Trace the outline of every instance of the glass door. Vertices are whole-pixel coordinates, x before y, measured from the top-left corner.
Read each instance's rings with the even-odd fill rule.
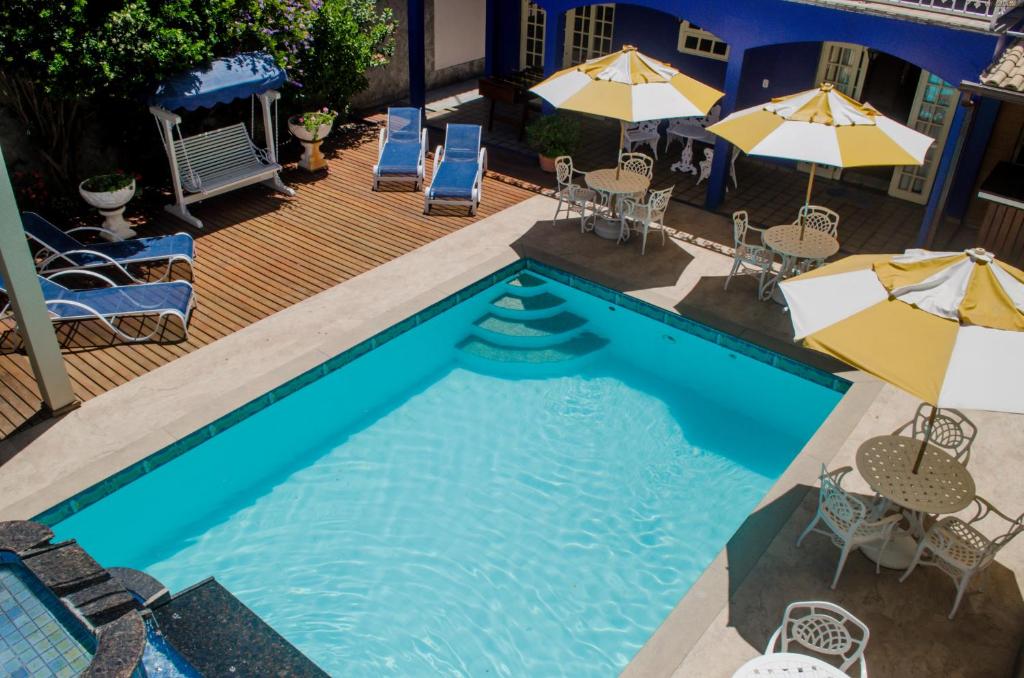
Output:
[[[568,12],[566,18],[566,31],[563,58],[563,67],[568,67],[611,52],[612,47],[615,4],[606,3],[580,7]]]
[[[815,83],[815,87],[824,82],[830,82],[840,91],[859,102],[869,61],[868,49],[863,46],[849,43],[831,42],[823,42]],[[816,175],[838,180],[841,175],[841,168],[818,166]],[[798,168],[805,172],[810,172],[810,164],[800,163]]]
[[[938,163],[945,145],[959,97],[957,88],[934,74],[922,70],[911,113],[907,125],[936,140],[928,150],[922,166],[898,166],[893,173],[888,192],[891,196],[922,204],[927,202],[934,181]]]
[[[530,0],[522,0],[521,19],[520,69],[536,69],[543,70],[544,64],[544,39],[546,16],[546,11]]]

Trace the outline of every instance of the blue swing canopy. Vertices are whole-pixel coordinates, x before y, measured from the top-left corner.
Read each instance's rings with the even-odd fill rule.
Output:
[[[208,65],[173,77],[159,84],[149,103],[167,110],[183,109],[191,111],[201,108],[211,108],[216,105],[229,102],[280,87],[287,81],[286,72],[278,66],[271,55],[259,51],[215,59]]]

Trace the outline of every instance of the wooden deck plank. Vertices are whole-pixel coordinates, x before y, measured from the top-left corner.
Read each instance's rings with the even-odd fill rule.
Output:
[[[258,185],[193,206],[193,212],[207,227],[197,231],[161,211],[138,229],[142,236],[188,232],[196,239],[195,285],[198,305],[190,324],[190,337],[184,342],[123,345],[65,352],[65,360],[78,398],[89,399],[309,297],[530,197],[529,191],[489,177],[484,179],[483,200],[477,215],[470,217],[465,210],[437,210],[431,216],[422,215],[423,193],[402,188],[372,192],[371,167],[377,156],[376,135],[366,126],[360,132],[341,135],[358,141],[328,152],[329,172],[312,177],[290,165],[283,179],[298,192],[291,199]],[[0,438],[23,426],[39,409],[39,394],[25,355],[0,355]],[[432,169],[428,158],[428,181]]]

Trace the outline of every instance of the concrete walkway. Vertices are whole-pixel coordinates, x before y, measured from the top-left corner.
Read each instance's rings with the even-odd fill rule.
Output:
[[[152,453],[381,330],[523,255],[535,257],[828,369],[842,372],[846,368],[792,344],[788,317],[778,305],[755,300],[753,279],[736,279],[727,292],[721,289],[732,259],[706,243],[671,240],[663,246],[656,237],[643,258],[635,241],[620,245],[579,232],[577,221],[550,223],[554,202],[538,195],[282,311],[87,402],[80,409],[41,430],[10,438],[0,450],[0,519],[27,518]],[[686,597],[625,673],[636,676],[727,676],[746,659],[760,653],[787,602],[803,599],[835,600],[863,618],[873,630],[867,655],[873,676],[1007,676],[1024,632],[1024,608],[1019,587],[1024,573],[1024,539],[1004,549],[982,592],[970,592],[955,622],[945,620],[955,592],[949,579],[936,570],[921,570],[901,586],[894,571],[878,575],[860,554],[852,555],[836,592],[827,589],[839,553],[822,537],[811,536],[799,551],[792,545],[813,511],[818,464],[851,465],[857,445],[870,436],[890,432],[912,416],[917,404],[911,397],[852,374],[863,386],[845,421],[816,436],[816,454],[794,465],[699,583],[701,595]],[[981,431],[969,466],[980,493],[1012,515],[1024,509],[1016,477],[1024,442],[1024,417],[969,412]],[[723,217],[673,203],[670,220],[691,232],[728,227]],[[755,408],[759,398],[771,396],[737,384],[737,395]],[[851,487],[866,492],[868,487],[853,473]]]

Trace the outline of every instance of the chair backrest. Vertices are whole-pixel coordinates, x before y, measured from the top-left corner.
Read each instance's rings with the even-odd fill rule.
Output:
[[[619,157],[619,167],[622,172],[632,172],[648,178],[653,178],[654,159],[644,153],[621,153]]]
[[[555,173],[557,186],[559,190],[566,188],[572,184],[572,179],[574,171],[573,162],[571,156],[566,155],[555,158]]]
[[[832,603],[821,601],[792,602],[785,610],[779,635],[781,652],[791,651],[790,645],[795,644],[806,650],[825,656],[839,662],[839,669],[844,672],[859,661],[863,661],[863,656],[870,634],[868,627],[847,610]]]
[[[458,124],[448,123],[446,130],[446,135],[444,147],[444,161],[477,162],[479,154],[481,139],[481,126],[472,124]]]
[[[746,233],[749,227],[749,219],[747,211],[743,210],[733,212],[732,217],[734,229],[734,245],[737,250],[745,244]]]
[[[421,130],[421,109],[413,107],[392,107],[388,109],[387,126],[387,140],[403,143],[419,143]]]
[[[670,201],[674,189],[674,185],[664,189],[649,192],[647,204],[650,210],[651,220],[664,224],[664,216]]]
[[[263,164],[250,139],[244,123],[239,123],[181,139],[175,140],[175,154],[182,183],[186,190],[193,191],[201,190],[203,182],[237,169]]]
[[[918,408],[913,419],[895,432],[896,436],[908,433],[913,437],[920,440],[928,439],[929,443],[946,450],[965,466],[968,462],[972,446],[977,434],[977,428],[967,417],[957,410],[951,409],[942,409],[937,412],[930,430],[928,424],[932,408],[930,404],[922,403]]]
[[[54,253],[65,252],[84,248],[81,242],[66,233],[39,215],[33,212],[23,212],[21,216],[23,228],[29,240]]]
[[[819,512],[822,518],[836,534],[846,537],[852,536],[866,519],[868,514],[867,508],[862,502],[845,491],[823,464],[821,468],[819,498]]]
[[[626,131],[652,132],[656,132],[660,124],[661,120],[652,120],[650,121],[644,121],[631,124],[626,127]]]
[[[802,220],[806,228],[817,230],[827,233],[833,237],[837,237],[837,233],[839,220],[839,214],[830,209],[822,206],[812,205],[805,205],[799,209],[797,224]]]
[[[989,539],[987,544],[971,544],[979,551],[979,567],[983,567],[995,558],[996,553],[1024,530],[1024,512],[1016,518],[1012,518],[998,509],[987,500],[977,495],[973,500],[974,514],[966,523],[977,529],[976,523],[983,521],[993,515],[1003,522],[1002,532],[996,537]]]

